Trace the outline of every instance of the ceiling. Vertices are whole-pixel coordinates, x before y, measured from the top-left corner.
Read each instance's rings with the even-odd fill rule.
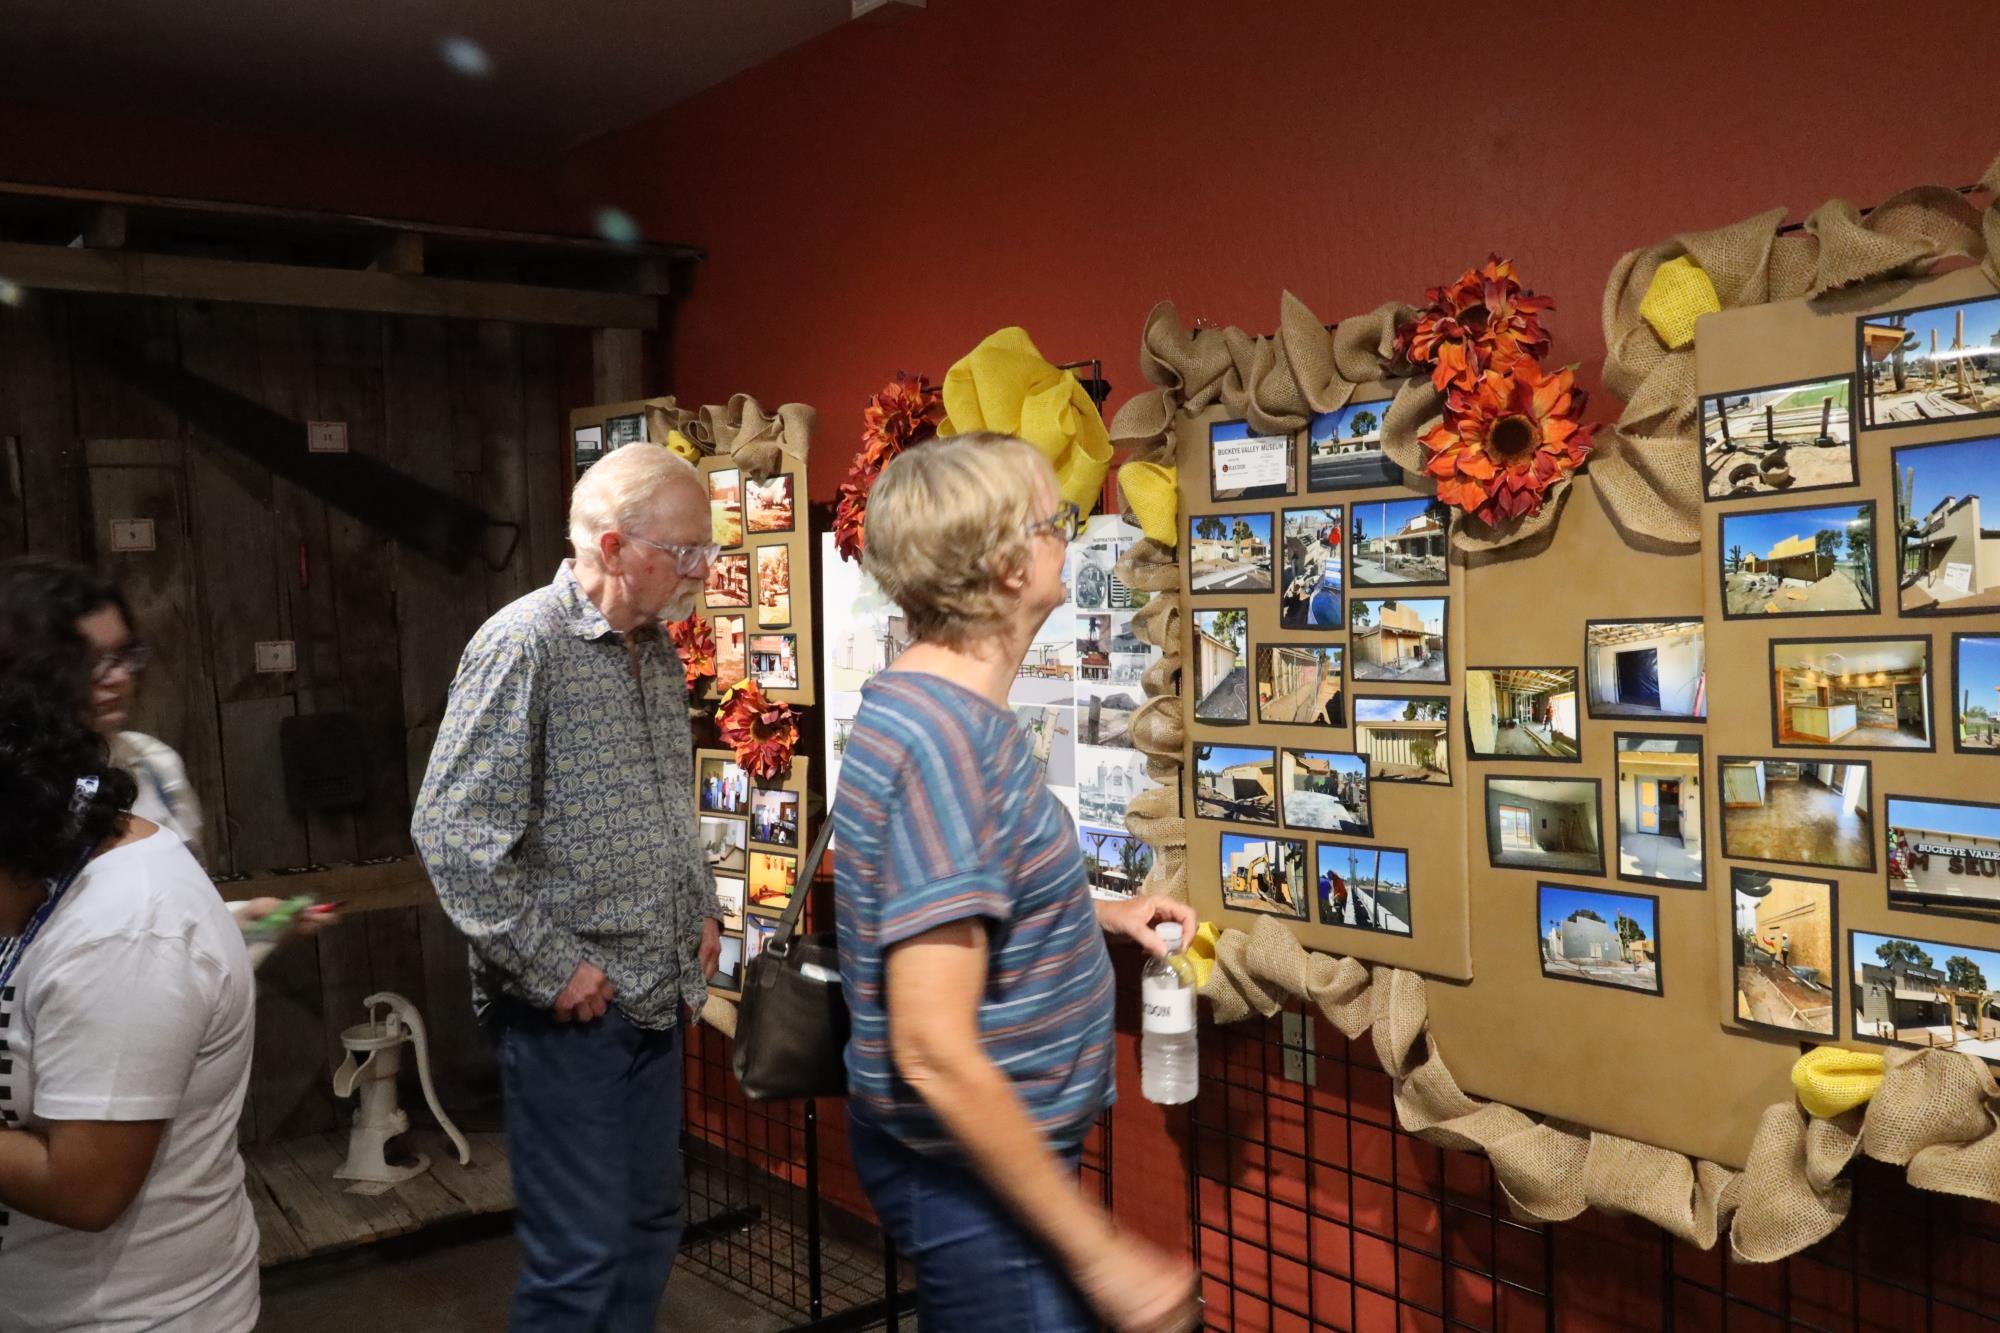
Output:
[[[546,166],[570,148],[631,124],[833,28],[849,19],[850,0],[344,0],[203,0],[190,4],[139,0],[4,0],[5,39],[0,41],[0,91],[22,99],[77,100],[360,138],[391,135],[399,146]]]

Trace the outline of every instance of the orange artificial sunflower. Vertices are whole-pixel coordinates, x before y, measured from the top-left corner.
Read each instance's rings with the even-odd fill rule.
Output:
[[[1494,527],[1537,513],[1553,487],[1584,463],[1591,450],[1596,425],[1580,420],[1587,395],[1575,387],[1573,373],[1566,369],[1545,375],[1535,358],[1523,356],[1504,370],[1487,369],[1471,392],[1454,391],[1449,398],[1442,423],[1419,439],[1430,456],[1424,469],[1436,479],[1439,500]]]
[[[1521,357],[1538,358],[1548,350],[1549,338],[1541,323],[1540,314],[1555,307],[1552,299],[1535,295],[1520,285],[1513,262],[1492,255],[1482,267],[1469,270],[1447,286],[1430,288],[1415,320],[1397,331],[1393,355],[1417,367],[1428,367],[1433,385],[1440,391],[1473,391],[1486,369],[1505,370]]]
[[[666,629],[683,665],[687,687],[691,692],[699,681],[714,674],[716,645],[712,625],[698,613],[685,619],[669,623]]]
[[[922,376],[899,372],[894,380],[872,397],[864,411],[862,446],[850,466],[847,478],[839,487],[834,526],[837,553],[846,560],[858,560],[863,547],[868,489],[889,461],[910,446],[933,436],[944,414],[941,389]]]
[[[781,779],[790,771],[793,754],[799,738],[795,712],[789,705],[770,701],[756,682],[746,679],[725,691],[716,715],[722,739],[730,746],[743,769],[756,778]]]

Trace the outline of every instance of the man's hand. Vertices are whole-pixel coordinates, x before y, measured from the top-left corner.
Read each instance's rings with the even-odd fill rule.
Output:
[[[1152,894],[1123,901],[1097,903],[1096,909],[1101,928],[1109,935],[1130,937],[1155,957],[1165,957],[1168,948],[1153,928],[1158,924],[1171,921],[1181,924],[1183,947],[1192,942],[1199,921],[1190,905],[1163,895]]]
[[[613,986],[602,970],[588,961],[580,961],[571,978],[555,1002],[554,1013],[558,1022],[589,1022],[602,1017],[614,999]]]
[[[704,980],[711,978],[718,968],[720,951],[720,923],[712,918],[704,919],[697,960]]]

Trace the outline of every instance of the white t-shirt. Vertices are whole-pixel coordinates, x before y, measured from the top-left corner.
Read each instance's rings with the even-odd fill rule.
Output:
[[[254,1032],[254,983],[241,933],[212,885],[179,839],[164,830],[91,860],[32,943],[0,997],[0,1065],[0,1123],[43,1131],[55,1120],[168,1120],[154,1164],[137,1198],[113,1227],[95,1234],[55,1226],[16,1211],[0,1220],[0,1329],[172,1333],[240,1333],[253,1327],[259,1313],[258,1236],[237,1147],[237,1126],[249,1078]]]

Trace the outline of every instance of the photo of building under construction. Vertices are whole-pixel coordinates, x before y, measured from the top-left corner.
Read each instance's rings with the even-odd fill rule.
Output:
[[[1850,412],[1852,378],[1846,375],[1712,394],[1700,400],[1700,418],[1706,498],[1717,499],[1792,493],[1852,484],[1857,480]]]
[[[2000,634],[1958,634],[1953,636],[1953,711],[1957,751],[1990,755],[2000,753]]]
[[[1948,1049],[1975,1055],[1991,1063],[2000,1062],[2000,972],[2000,952],[1924,939],[1852,930],[1849,935],[1852,1035],[1855,1039],[1926,1049]]]
[[[1287,916],[1303,920],[1308,916],[1310,897],[1308,845],[1304,840],[1224,833],[1220,843],[1220,872],[1224,905],[1231,909]]]
[[[1547,978],[1610,986],[1655,995],[1661,994],[1657,920],[1657,897],[1544,883],[1538,886],[1537,915],[1542,974]]]
[[[1860,377],[1860,414],[1863,428],[1903,425],[1926,421],[2000,414],[2000,296],[1863,317],[1857,321],[1857,352]]]
[[[1872,501],[1848,504],[1722,514],[1719,529],[1725,619],[1752,618],[1776,615],[1852,615],[1877,611],[1875,507]]]
[[[1248,747],[1196,744],[1193,749],[1195,764],[1195,812],[1198,817],[1277,825],[1278,821],[1276,764],[1273,747]]]
[[[1746,1023],[1831,1037],[1836,1035],[1837,933],[1833,882],[1737,868],[1731,868],[1736,1018]]]
[[[1318,845],[1318,915],[1321,923],[1408,937],[1411,933],[1408,853],[1404,850],[1324,841]]]
[[[2000,436],[1892,450],[1895,491],[1898,605],[1902,615],[1963,614],[2000,610],[2000,526],[2000,509],[1985,508],[1985,502],[2000,496]]]
[[[1467,747],[1469,758],[1572,762],[1580,760],[1578,717],[1579,701],[1577,670],[1573,667],[1468,668],[1466,680]]]

